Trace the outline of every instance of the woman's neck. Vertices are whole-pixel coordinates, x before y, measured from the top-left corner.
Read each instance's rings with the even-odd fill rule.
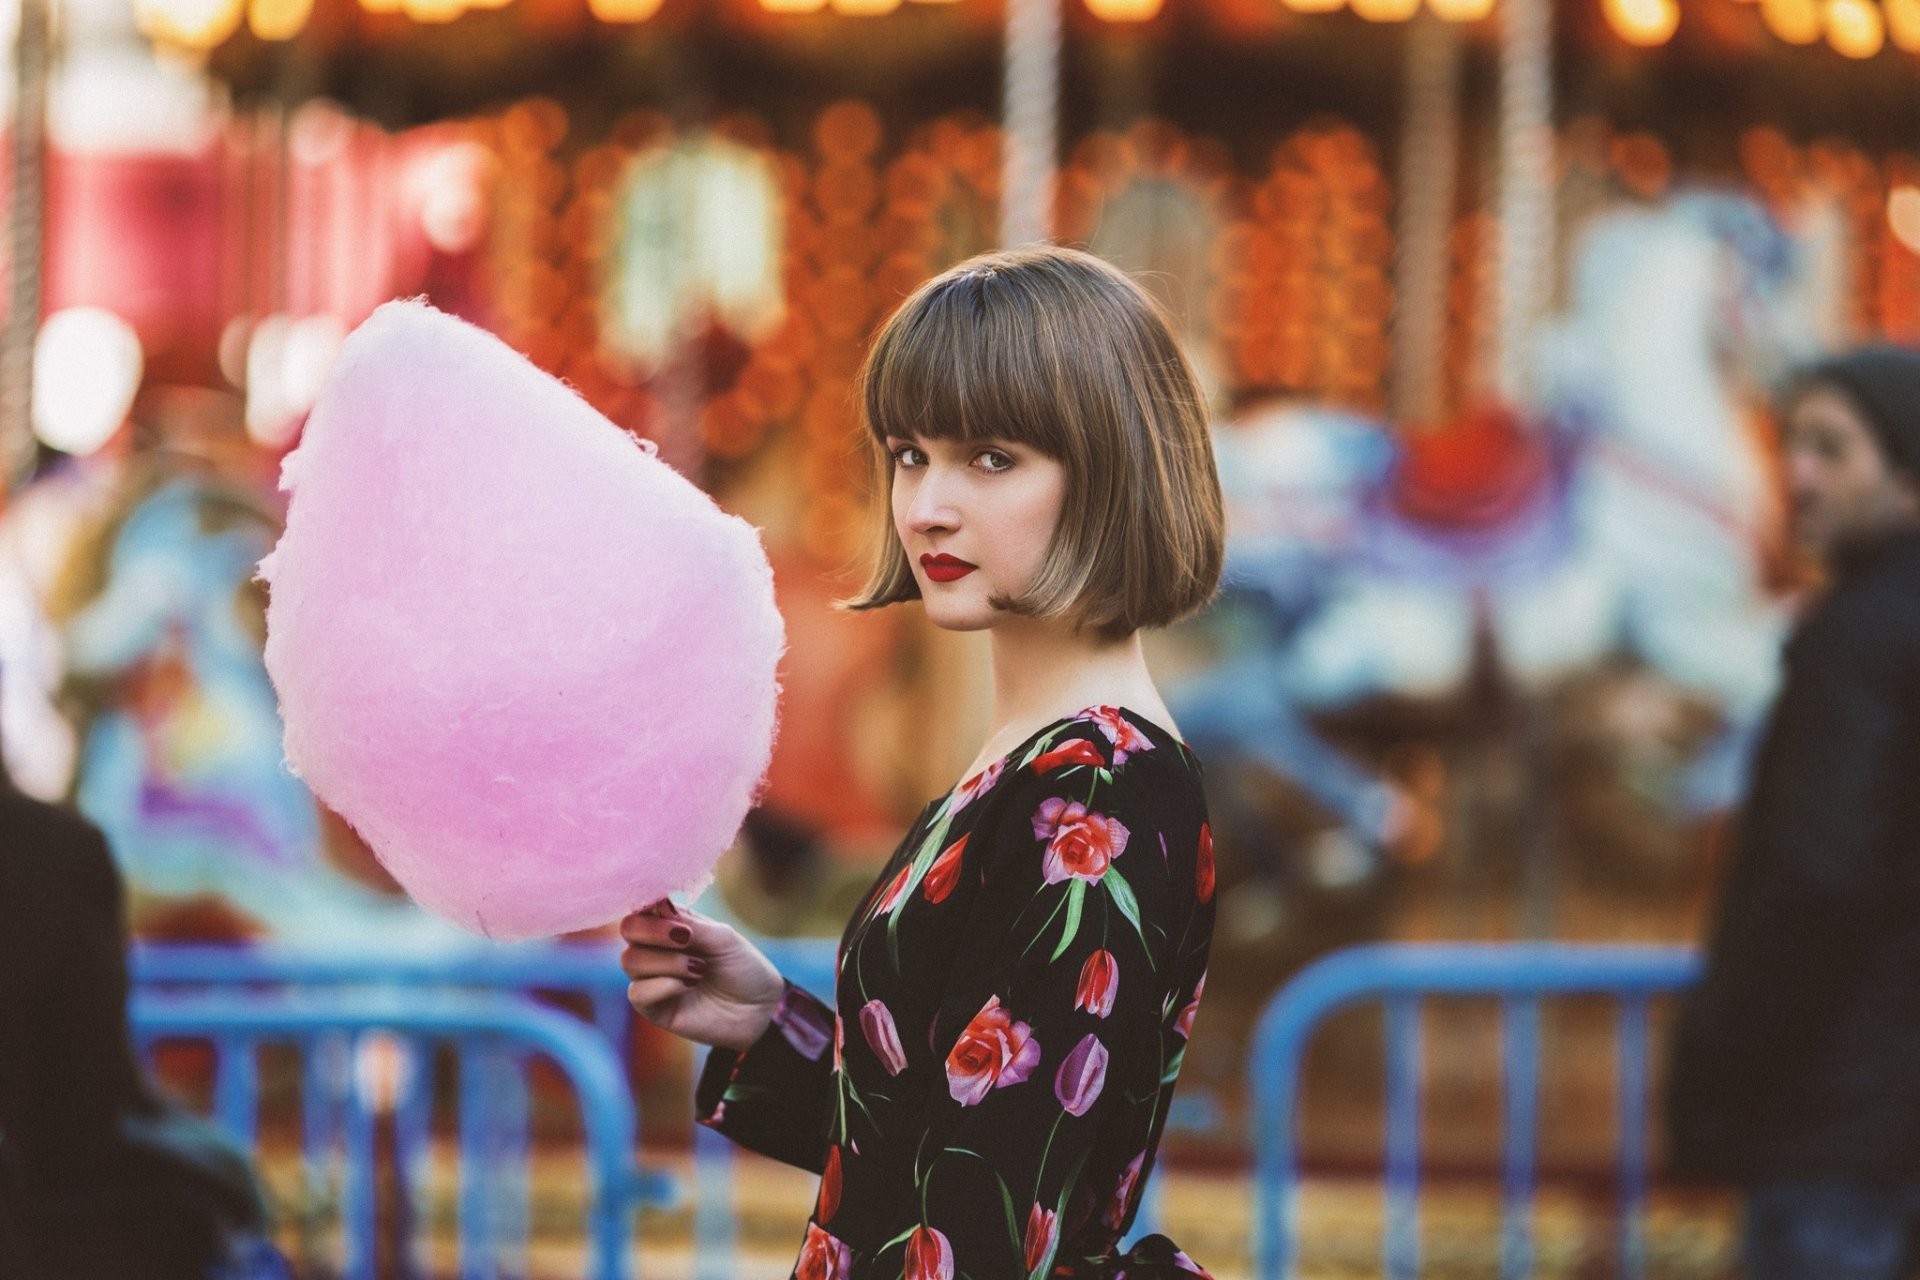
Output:
[[[1094,705],[1125,705],[1171,729],[1170,718],[1149,675],[1138,633],[1119,641],[1103,641],[1087,633],[1078,634],[1057,620],[1016,619],[994,627],[990,639],[993,674],[993,703],[988,736],[969,774],[995,760],[1043,726]]]

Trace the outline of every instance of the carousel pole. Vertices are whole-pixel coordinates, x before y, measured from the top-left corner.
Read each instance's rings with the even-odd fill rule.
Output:
[[[0,496],[29,480],[36,451],[31,419],[33,356],[41,309],[44,221],[45,131],[51,51],[51,0],[21,0],[14,58],[14,87],[7,223],[8,296],[5,322],[0,328],[0,484]]]
[[[1401,135],[1396,284],[1391,410],[1397,423],[1435,424],[1445,412],[1444,374],[1452,232],[1456,202],[1461,42],[1457,26],[1424,12],[1408,28],[1407,94]]]
[[[1533,335],[1548,299],[1555,223],[1555,163],[1552,124],[1552,0],[1501,0],[1499,248],[1496,389],[1503,402],[1521,409],[1530,402]]]
[[[1496,391],[1504,404],[1524,415],[1531,407],[1535,328],[1545,313],[1556,227],[1556,179],[1552,114],[1552,0],[1502,0],[1501,36],[1499,246]],[[1542,700],[1515,685],[1494,652],[1494,677],[1511,716],[1504,730],[1525,784],[1519,815],[1523,859],[1518,926],[1523,938],[1552,937],[1556,892],[1554,861],[1554,799],[1559,789],[1552,762],[1550,713]],[[1503,1257],[1517,1275],[1531,1269],[1530,1247],[1524,1234],[1503,1239]],[[1483,598],[1480,615],[1490,623],[1491,614]]]
[[[1004,248],[1051,239],[1054,187],[1056,182],[1062,29],[1061,0],[1007,0],[1003,92],[1003,152],[1000,239]]]

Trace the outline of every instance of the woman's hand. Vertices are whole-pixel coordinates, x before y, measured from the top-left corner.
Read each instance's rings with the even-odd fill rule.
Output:
[[[749,1049],[769,1024],[784,990],[783,979],[771,962],[731,927],[663,899],[622,919],[619,930],[627,944],[620,961],[630,982],[628,1001],[640,1015],[668,1032],[701,1043],[737,1050]]]

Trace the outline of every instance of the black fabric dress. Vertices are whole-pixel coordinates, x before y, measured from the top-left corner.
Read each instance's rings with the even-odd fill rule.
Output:
[[[1117,1254],[1151,1171],[1202,989],[1214,922],[1214,863],[1198,763],[1184,743],[1129,710],[1097,706],[1047,727],[922,811],[841,938],[834,1010],[790,983],[772,1024],[748,1051],[711,1050],[697,1087],[696,1118],[743,1146],[823,1175],[794,1273],[801,1280],[1169,1279],[1207,1274],[1161,1235]]]

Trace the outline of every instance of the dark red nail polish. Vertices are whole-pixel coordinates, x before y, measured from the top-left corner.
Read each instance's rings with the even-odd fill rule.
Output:
[[[691,941],[691,931],[683,926],[676,926],[670,932],[670,939],[676,945],[685,945]]]

